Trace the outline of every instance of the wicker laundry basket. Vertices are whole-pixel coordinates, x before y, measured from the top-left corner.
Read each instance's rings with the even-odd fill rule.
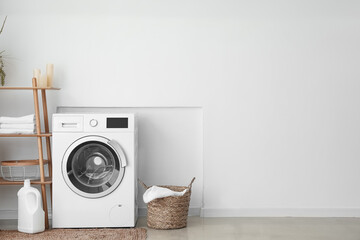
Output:
[[[182,196],[173,196],[155,199],[148,203],[147,222],[147,226],[151,228],[158,229],[174,229],[183,228],[187,226],[187,221],[189,205],[191,193],[191,188],[195,178],[195,176],[187,187],[183,186],[168,186],[170,185],[162,186],[158,186],[161,187],[168,188],[168,189],[179,192],[188,189],[188,191]],[[150,188],[141,181],[139,180],[140,184],[146,189]]]

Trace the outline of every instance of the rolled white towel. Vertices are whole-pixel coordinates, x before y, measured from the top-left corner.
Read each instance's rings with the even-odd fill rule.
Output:
[[[0,134],[33,134],[35,133],[35,129],[0,129]]]
[[[0,129],[35,129],[35,124],[33,123],[18,124],[14,123],[15,124],[7,123],[0,123]]]
[[[170,190],[171,189],[155,186],[151,186],[153,187],[148,188],[144,194],[143,197],[144,202],[147,203],[155,199],[160,198],[171,196],[182,196],[186,193],[188,189],[183,190],[182,192],[178,192]]]
[[[35,115],[33,114],[29,114],[31,115],[28,115],[20,117],[0,117],[0,123],[13,123],[11,124],[18,123],[24,124],[27,123],[35,123]]]

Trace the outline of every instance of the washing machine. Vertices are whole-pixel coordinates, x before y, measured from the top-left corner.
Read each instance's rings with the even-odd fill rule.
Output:
[[[52,148],[53,164],[52,168],[53,178],[53,184],[52,195],[53,199],[52,228],[82,228],[115,227],[134,227],[138,217],[137,195],[137,132],[134,114],[67,114],[54,114],[52,120],[53,137]]]

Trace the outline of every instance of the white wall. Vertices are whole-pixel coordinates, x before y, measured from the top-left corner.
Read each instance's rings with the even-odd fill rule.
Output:
[[[360,80],[360,69],[358,65],[360,58],[360,3],[356,1],[323,0],[267,1],[196,0],[174,1],[163,0],[137,1],[104,0],[52,1],[0,0],[0,16],[9,15],[6,29],[0,38],[0,48],[5,49],[9,57],[6,70],[8,85],[28,85],[34,67],[44,67],[47,62],[55,63],[55,84],[63,89],[59,92],[49,94],[52,113],[56,105],[140,107],[183,106],[202,106],[204,116],[204,198],[203,215],[208,216],[265,216],[360,216],[360,137]],[[0,93],[0,112],[21,114],[32,107],[32,102],[23,103],[15,97],[26,97],[23,93]]]

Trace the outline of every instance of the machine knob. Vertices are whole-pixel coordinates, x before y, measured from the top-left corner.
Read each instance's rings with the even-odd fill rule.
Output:
[[[91,121],[90,119],[90,126],[92,127],[96,127],[98,125],[98,121],[96,119],[92,119]]]

